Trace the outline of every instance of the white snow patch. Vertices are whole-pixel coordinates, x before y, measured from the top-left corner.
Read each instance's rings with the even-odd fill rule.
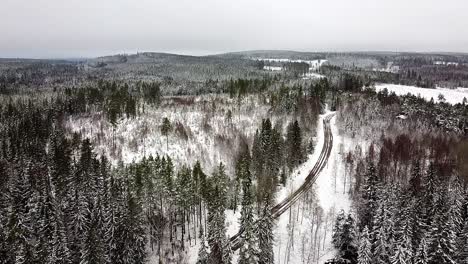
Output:
[[[454,66],[458,66],[459,64],[458,62],[454,62],[438,61],[434,61],[434,64],[437,65]]]
[[[432,98],[435,102],[439,102],[439,96],[441,93],[444,97],[446,102],[452,104],[462,103],[463,99],[466,98],[468,99],[468,88],[460,88],[456,89],[440,88],[433,89],[429,88],[423,88],[412,86],[393,84],[375,84],[376,91],[380,91],[387,88],[389,92],[395,92],[395,94],[400,95],[412,94],[413,95],[420,96],[428,101]]]
[[[264,66],[264,68],[262,69],[269,71],[281,71],[282,69],[282,67],[276,66]]]
[[[324,63],[328,61],[324,59],[312,60],[305,60],[299,59],[293,60],[295,59],[279,58],[251,58],[254,60],[267,62],[274,63],[286,63],[290,62],[295,63],[306,63],[310,65],[310,70],[315,70],[317,69],[324,64]]]
[[[318,79],[325,78],[325,76],[324,75],[313,72],[309,72],[305,74],[304,74],[302,79]]]

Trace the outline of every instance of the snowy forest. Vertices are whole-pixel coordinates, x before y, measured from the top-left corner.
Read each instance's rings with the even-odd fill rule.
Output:
[[[257,52],[195,57],[153,53],[125,54],[79,61],[0,60],[0,263],[95,264],[150,264],[154,263],[241,264],[467,264],[468,259],[468,113],[467,56],[426,54],[366,54]],[[431,74],[430,67],[440,69]]]

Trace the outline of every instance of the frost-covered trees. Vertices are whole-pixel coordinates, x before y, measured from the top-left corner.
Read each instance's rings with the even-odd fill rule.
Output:
[[[373,217],[378,205],[378,201],[379,181],[373,162],[370,162],[368,166],[367,171],[365,175],[364,182],[361,187],[361,191],[360,192],[361,196],[359,200],[357,205],[358,215],[358,224],[361,229],[365,226],[372,226]]]
[[[243,177],[242,186],[243,193],[241,214],[240,223],[241,228],[243,231],[240,238],[242,243],[239,254],[238,264],[255,264],[259,262],[258,257],[259,251],[258,247],[257,234],[254,219],[253,197],[252,190],[251,181],[252,183],[251,176],[250,172],[247,167]]]
[[[465,224],[463,229],[458,238],[457,249],[458,253],[456,254],[456,258],[457,264],[468,263],[468,221],[465,220]]]
[[[8,137],[8,142],[18,141],[17,149],[12,152],[8,144],[9,150],[0,156],[0,165],[1,177],[6,177],[0,183],[0,190],[8,190],[0,196],[3,204],[0,208],[0,229],[2,233],[0,263],[61,263],[65,264],[80,263],[144,263],[146,252],[146,233],[139,184],[128,168],[122,168],[120,172],[127,172],[125,185],[118,169],[112,171],[104,158],[98,159],[95,155],[89,140],[81,140],[78,136],[71,139],[65,137],[59,121],[54,119],[53,111],[36,111],[35,115],[27,114],[18,118],[23,125],[30,123],[28,119],[34,117],[37,126],[42,132],[32,131],[21,126],[9,127],[15,131],[30,134],[22,137]],[[19,158],[13,163],[12,153]],[[7,173],[2,169],[5,164],[9,168]],[[4,206],[11,208],[8,213],[3,210]],[[31,145],[34,141],[35,147],[19,147]]]
[[[162,121],[162,123],[160,127],[161,133],[163,135],[166,137],[166,149],[168,149],[168,136],[169,134],[172,129],[172,125],[170,121],[166,116]]]
[[[372,262],[373,257],[372,250],[372,246],[371,239],[369,235],[369,231],[366,225],[361,233],[360,240],[360,242],[358,252],[358,259],[357,263],[360,264],[371,264]]]
[[[271,214],[270,215],[271,207],[267,202],[257,228],[259,245],[258,260],[259,264],[274,264],[274,256],[273,249],[274,237],[273,232],[274,224],[274,220]]]
[[[262,121],[261,131],[256,133],[252,149],[252,166],[254,175],[257,181],[257,203],[260,209],[263,205],[267,199],[272,199],[274,193],[275,193],[278,180],[278,175],[284,162],[282,148],[283,141],[280,133],[277,128],[273,127],[270,119],[266,119]]]
[[[414,264],[428,264],[429,262],[428,257],[428,253],[427,242],[425,237],[423,237],[420,242],[414,258]]]
[[[206,244],[204,238],[200,238],[200,242],[201,242],[200,248],[198,254],[197,264],[208,264],[208,254]]]
[[[356,263],[358,250],[356,243],[355,223],[353,217],[349,213],[346,217],[342,210],[337,217],[334,228],[332,238],[333,236],[333,246],[338,250],[337,257],[347,260],[352,262],[350,263]]]
[[[287,131],[286,142],[285,142],[287,150],[286,157],[287,155],[287,163],[290,169],[291,169],[299,165],[304,159],[304,150],[302,140],[302,136],[301,129],[297,120],[296,120],[288,125]]]
[[[411,262],[410,258],[407,253],[406,249],[401,245],[397,245],[395,252],[395,253],[391,258],[391,264],[406,264]]]
[[[454,231],[451,227],[451,219],[449,219],[444,211],[446,205],[444,201],[444,197],[440,197],[435,205],[436,206],[434,218],[431,224],[429,236],[429,240],[428,249],[429,249],[428,262],[429,264],[442,263],[455,263],[454,259],[455,247],[455,236]]]
[[[225,173],[224,165],[220,164],[209,180],[208,211],[208,243],[210,247],[209,262],[210,264],[215,263],[225,264],[229,263],[231,258],[230,253],[229,244],[226,237],[225,216],[226,200],[228,179]]]

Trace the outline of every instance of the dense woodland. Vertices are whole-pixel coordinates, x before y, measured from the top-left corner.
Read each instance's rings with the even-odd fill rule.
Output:
[[[246,229],[245,246],[241,248],[241,257],[249,261],[253,254],[264,263],[272,263],[273,220],[261,221],[265,228],[259,229],[253,226],[256,218],[268,219],[277,186],[285,185],[290,171],[304,161],[305,153],[314,147],[302,137],[301,119],[305,114],[317,117],[321,110],[324,95],[321,82],[306,88],[298,87],[283,87],[278,91],[267,91],[273,111],[297,112],[298,120],[292,120],[285,133],[268,119],[264,119],[257,132],[252,146],[244,145],[236,156],[235,175],[227,175],[222,162],[215,171],[205,172],[200,165],[175,167],[168,156],[147,157],[138,162],[112,167],[104,155],[97,157],[89,140],[77,134],[70,135],[62,126],[68,115],[99,111],[113,124],[122,118],[131,118],[139,114],[143,105],[158,105],[162,98],[158,83],[139,83],[130,86],[124,83],[100,81],[93,86],[88,85],[78,89],[67,88],[50,93],[38,100],[28,97],[4,97],[1,108],[1,149],[0,160],[1,190],[1,246],[0,257],[3,263],[145,263],[148,250],[158,252],[160,263],[179,262],[187,243],[202,243],[199,263],[227,263],[230,258],[230,246],[225,234],[224,217],[225,208],[235,209],[242,204],[242,226]],[[232,97],[242,97],[245,93],[261,92],[249,88],[266,81],[249,81],[240,79],[226,83]],[[167,133],[173,128],[168,119],[162,121],[161,129]],[[247,236],[255,237],[255,242]]]
[[[228,63],[226,57],[197,59],[181,56],[174,65],[164,55],[142,54],[134,56],[120,56],[93,61],[87,65],[80,63],[11,64],[0,73],[0,263],[145,263],[156,254],[158,263],[183,263],[189,246],[199,243],[198,264],[231,263],[233,252],[226,228],[226,210],[240,211],[240,227],[243,231],[237,263],[275,264],[273,248],[275,221],[270,214],[278,190],[286,186],[295,168],[299,167],[316,147],[313,140],[304,137],[305,133],[314,134],[315,125],[326,106],[335,111],[340,135],[354,142],[354,149],[347,149],[341,153],[345,168],[345,188],[352,202],[352,211],[339,213],[335,220],[332,239],[337,254],[335,260],[344,263],[434,264],[439,263],[457,264],[468,263],[468,142],[468,105],[428,102],[410,95],[400,97],[386,91],[376,93],[372,86],[377,80],[431,87],[443,79],[452,84],[465,82],[464,60],[457,57],[458,66],[441,66],[437,73],[422,66],[439,58],[423,61],[391,57],[371,57],[372,61],[386,62],[391,59],[400,62],[407,74],[372,71],[356,66],[328,64],[318,71],[327,77],[309,81],[299,78],[309,67],[301,63],[288,63],[284,75],[261,72],[262,66],[237,57]],[[99,113],[115,127],[121,120],[134,118],[151,109],[157,109],[168,95],[223,93],[239,104],[249,103],[244,98],[253,94],[262,99],[272,113],[287,113],[293,116],[285,127],[266,116],[258,126],[252,142],[245,141],[235,150],[233,164],[221,163],[210,172],[199,163],[175,165],[171,156],[153,155],[130,163],[113,165],[105,155],[97,155],[90,139],[66,129],[64,124],[71,116]],[[140,61],[156,59],[180,69],[167,74],[168,68],[153,80],[125,78],[126,74],[135,70],[145,76],[158,71],[159,66],[146,73],[152,63]],[[155,124],[166,138],[177,130],[177,125],[166,118]],[[196,76],[195,81],[184,75],[188,66]],[[232,166],[235,173],[228,173],[225,166]],[[118,68],[131,63],[132,69]],[[406,115],[408,119],[397,119],[397,115]],[[193,68],[203,62],[202,70]],[[182,106],[188,100],[177,99]]]
[[[468,182],[466,138],[464,130],[456,126],[449,126],[438,123],[438,119],[459,118],[466,122],[466,105],[450,106],[444,103],[436,104],[410,96],[398,97],[387,92],[376,93],[370,90],[362,92],[366,103],[360,104],[361,98],[354,96],[344,97],[339,106],[343,132],[351,137],[361,139],[368,138],[372,142],[366,150],[358,146],[345,154],[343,158],[348,167],[351,179],[348,190],[354,202],[355,214],[341,214],[336,218],[333,240],[341,258],[357,263],[467,263],[468,199],[466,189]],[[411,119],[409,123],[395,118],[402,109],[419,109],[410,113]],[[444,115],[439,109],[445,109],[445,113],[460,111],[460,116]],[[347,111],[351,105],[356,110],[355,114]],[[379,134],[369,137],[368,132],[373,130]],[[438,116],[428,114],[434,111],[440,111]],[[359,119],[352,116],[359,112]]]

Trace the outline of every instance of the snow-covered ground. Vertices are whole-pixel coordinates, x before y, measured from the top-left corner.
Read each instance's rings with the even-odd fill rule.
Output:
[[[276,66],[264,66],[264,68],[262,69],[269,71],[281,71],[282,69],[282,67]]]
[[[176,164],[193,164],[196,160],[200,160],[208,173],[221,161],[225,162],[231,160],[234,147],[241,133],[249,141],[261,123],[262,118],[270,117],[274,123],[280,121],[286,126],[291,117],[271,115],[268,105],[262,105],[257,97],[248,97],[238,110],[237,103],[224,96],[211,95],[197,98],[193,104],[185,105],[167,100],[157,109],[147,108],[143,114],[135,118],[122,118],[114,129],[116,145],[123,147],[111,155],[113,128],[102,115],[84,116],[72,116],[66,126],[72,131],[81,133],[92,140],[98,153],[110,156],[114,161],[121,160],[126,163],[141,159],[144,155],[167,154],[173,158]],[[343,176],[344,166],[339,151],[342,140],[339,134],[333,117],[331,124],[334,140],[332,152],[327,165],[318,177],[313,189],[296,202],[293,207],[279,218],[274,232],[276,240],[274,250],[276,263],[303,263],[304,257],[314,260],[308,263],[320,263],[333,256],[331,241],[332,228],[335,214],[342,209],[349,210],[350,203],[347,194],[343,194]],[[307,161],[293,172],[286,187],[280,189],[277,195],[278,202],[285,198],[300,186],[318,159],[323,145],[323,118],[331,112],[326,112],[318,121],[315,142],[315,151],[309,155]],[[166,138],[160,133],[160,123],[167,116],[175,127],[178,122],[185,130],[188,138],[184,139],[174,131],[168,136],[168,146],[166,146]],[[240,208],[235,212],[226,210],[226,227],[228,236],[234,235],[239,229]],[[192,241],[191,245],[187,242],[185,251],[183,263],[196,263],[200,243]],[[153,253],[150,257],[150,263],[157,263],[158,257]],[[228,110],[232,111],[231,122],[227,116]],[[233,264],[238,256],[238,250],[233,257]],[[291,242],[296,240],[301,241],[300,245]],[[216,101],[216,108],[210,103]]]
[[[336,215],[341,209],[349,213],[351,203],[348,197],[349,183],[344,181],[345,170],[341,151],[353,147],[345,146],[352,142],[338,135],[338,130],[335,117],[331,121],[331,128],[334,136],[333,147],[327,165],[319,175],[312,189],[301,197],[296,203],[277,220],[274,232],[275,238],[274,252],[276,264],[323,263],[328,259],[333,258],[335,252],[331,243],[332,229]],[[323,127],[323,118],[332,112],[327,112],[319,119],[317,129],[317,136],[315,140],[316,147],[314,152],[308,156],[307,161],[294,171],[286,187],[279,190],[276,198],[277,202],[281,201],[301,186],[310,171],[318,160],[324,142]],[[226,210],[226,221],[227,233],[229,237],[237,233],[239,228],[240,207],[235,213],[230,210]],[[199,244],[190,246],[187,253],[187,263],[195,263],[197,258],[199,248]],[[233,257],[232,263],[237,263],[239,251],[235,251]]]
[[[454,66],[458,66],[459,64],[458,62],[454,62],[438,61],[434,61],[433,65],[434,64],[437,65]]]
[[[340,147],[343,143],[343,138],[339,136],[334,117],[331,121],[332,132],[334,137],[333,146],[327,165],[319,175],[312,189],[293,205],[289,210],[279,217],[275,231],[275,237],[276,241],[274,249],[275,255],[275,263],[281,264],[290,263],[323,263],[328,259],[333,258],[335,252],[331,243],[332,229],[336,213],[342,210],[349,212],[350,202],[347,192],[344,192],[344,166],[342,157],[340,153]],[[309,156],[307,161],[295,171],[286,188],[279,191],[277,198],[278,202],[285,198],[300,186],[316,162],[320,154],[324,139],[322,118],[331,112],[321,116],[318,126],[315,152]],[[348,182],[345,190],[349,189]]]
[[[468,99],[468,89],[466,88],[451,89],[443,88],[432,89],[428,88],[421,88],[413,86],[402,85],[392,84],[387,84],[375,84],[376,91],[380,91],[387,88],[389,92],[394,92],[398,95],[405,95],[409,93],[418,96],[418,95],[422,97],[427,100],[433,99],[435,102],[439,102],[439,96],[441,93],[444,97],[446,102],[452,104],[462,103],[463,99],[466,98]]]
[[[192,99],[183,97],[164,100],[162,105],[158,108],[145,107],[145,112],[135,118],[121,118],[113,131],[112,126],[101,113],[83,116],[71,116],[66,125],[70,131],[80,133],[85,137],[90,138],[97,154],[109,156],[115,165],[120,160],[126,163],[140,160],[145,156],[154,155],[169,155],[176,165],[188,165],[193,166],[196,161],[200,161],[205,172],[210,173],[221,161],[225,164],[229,174],[232,175],[232,161],[241,140],[246,140],[251,143],[256,130],[260,127],[262,118],[270,118],[273,123],[281,122],[285,128],[292,119],[292,115],[276,115],[269,112],[270,106],[262,103],[260,99],[255,96],[246,97],[239,107],[236,100],[231,99],[225,95],[204,95]],[[161,134],[160,126],[164,117],[169,119],[174,129],[167,138]],[[114,134],[116,149],[112,148]]]
[[[303,62],[308,64],[312,67],[316,66],[320,66],[328,60],[323,59],[315,60],[307,60],[297,59],[297,60],[285,58],[251,58],[254,60],[264,61],[267,62],[279,62],[283,63],[290,62],[297,62],[301,63]]]
[[[308,69],[312,70],[316,70],[324,63],[328,61],[323,59],[315,60],[300,60],[302,59],[296,60],[284,58],[251,58],[254,60],[262,61],[267,62],[274,63],[272,62],[281,63],[295,62],[300,63],[305,63],[309,64],[310,68]]]
[[[330,122],[334,138],[332,151],[327,165],[320,174],[311,190],[305,194],[287,211],[280,216],[276,223],[274,232],[275,242],[274,248],[275,262],[279,264],[286,263],[294,264],[305,263],[322,263],[335,255],[331,241],[332,229],[336,213],[342,210],[349,212],[350,204],[347,192],[343,192],[344,186],[343,176],[344,170],[343,160],[339,151],[342,140],[338,133],[334,117]],[[283,201],[303,184],[305,179],[316,163],[320,155],[324,141],[323,122],[324,117],[334,113],[328,112],[320,116],[317,127],[314,152],[307,157],[307,161],[300,166],[291,174],[286,187],[279,189],[276,196],[276,203]],[[239,211],[235,214],[229,209],[226,214],[227,233],[231,236],[237,233],[239,226],[238,220],[240,216]],[[239,251],[233,254],[233,263],[237,263]],[[345,190],[349,189],[348,183]]]
[[[398,65],[394,65],[393,62],[388,62],[386,67],[384,68],[374,68],[371,70],[376,71],[385,72],[394,73],[398,73],[400,69],[400,68]]]
[[[313,72],[307,72],[309,73],[304,74],[302,78],[303,79],[316,79],[325,78],[325,76],[324,75]]]

